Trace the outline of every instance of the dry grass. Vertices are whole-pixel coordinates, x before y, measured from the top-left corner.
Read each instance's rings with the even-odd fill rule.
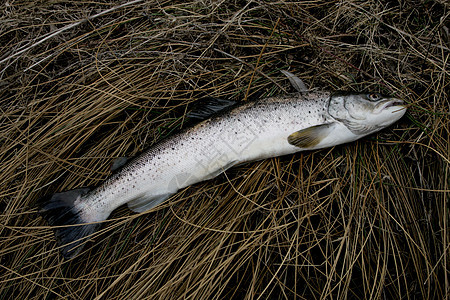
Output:
[[[298,3],[283,1],[142,1],[118,2],[8,1],[1,5],[0,28],[0,130],[2,171],[0,175],[0,298],[9,299],[67,298],[72,299],[188,298],[193,299],[280,299],[447,299],[449,291],[449,159],[449,79],[450,39],[449,6],[446,1],[306,1]],[[289,69],[312,86],[326,89],[367,90],[395,93],[410,104],[409,114],[393,127],[353,144],[242,165],[215,179],[185,189],[152,212],[134,215],[125,206],[115,212],[78,258],[65,262],[59,255],[52,232],[35,212],[36,201],[44,194],[98,183],[109,174],[109,165],[114,157],[136,155],[158,140],[180,129],[191,103],[206,95],[241,100],[292,91],[279,69]]]

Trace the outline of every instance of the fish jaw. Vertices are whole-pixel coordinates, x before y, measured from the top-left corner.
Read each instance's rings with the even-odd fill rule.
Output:
[[[406,113],[407,109],[404,104],[403,100],[395,98],[391,98],[380,103],[375,107],[372,115],[368,118],[367,122],[371,124],[377,124],[379,127],[384,128],[389,126],[398,121]]]
[[[391,98],[384,101],[382,101],[376,105],[373,111],[376,114],[380,113],[383,111],[390,109],[391,112],[393,112],[397,109],[406,109],[406,107],[403,100],[396,98]]]

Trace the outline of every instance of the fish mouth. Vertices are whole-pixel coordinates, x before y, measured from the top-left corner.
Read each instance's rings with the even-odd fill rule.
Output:
[[[398,108],[404,108],[404,100],[394,98],[389,100],[383,101],[377,105],[375,109],[376,113],[378,113],[385,110],[389,108],[397,109]]]

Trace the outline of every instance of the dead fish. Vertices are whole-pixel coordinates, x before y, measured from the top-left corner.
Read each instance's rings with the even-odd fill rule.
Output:
[[[236,164],[290,154],[300,151],[320,149],[354,141],[388,126],[400,119],[407,112],[402,100],[383,96],[377,93],[351,93],[315,91],[308,91],[305,84],[298,78],[289,72],[284,72],[298,92],[291,94],[236,104],[228,100],[209,99],[202,108],[189,114],[193,118],[203,118],[203,121],[158,143],[128,163],[98,186],[91,188],[81,188],[46,196],[39,212],[53,227],[64,258],[72,258],[80,252],[83,244],[99,227],[99,222],[106,220],[114,209],[126,203],[133,212],[143,212],[154,208],[182,188],[215,177]]]

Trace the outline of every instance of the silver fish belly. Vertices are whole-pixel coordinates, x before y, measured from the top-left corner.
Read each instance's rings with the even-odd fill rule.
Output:
[[[144,212],[156,206],[184,187],[215,177],[229,168],[239,163],[294,153],[299,151],[323,148],[353,141],[388,126],[400,118],[406,110],[399,99],[387,98],[377,94],[332,94],[328,92],[302,92],[285,96],[268,98],[254,102],[248,102],[216,115],[157,144],[129,163],[94,189],[79,189],[52,195],[47,197],[41,211],[51,225],[84,224],[79,226],[55,229],[56,235],[62,247],[62,252],[65,257],[73,257],[81,250],[80,243],[88,236],[97,230],[98,224],[94,223],[106,220],[112,211],[123,204],[127,204],[130,209],[136,212]]]

